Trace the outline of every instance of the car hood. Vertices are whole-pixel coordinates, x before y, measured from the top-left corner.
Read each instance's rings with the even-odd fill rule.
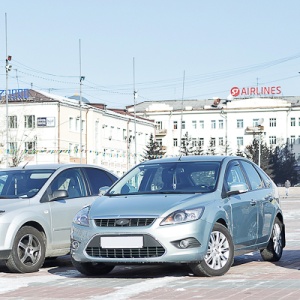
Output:
[[[15,198],[7,198],[3,199],[0,199],[0,213],[4,211],[7,212],[23,207],[25,207],[29,205],[29,199]]]
[[[195,207],[204,205],[207,195],[205,194],[161,194],[149,195],[146,194],[142,195],[118,196],[103,196],[97,199],[93,204],[90,210],[90,218],[108,217],[133,216],[159,216],[171,209],[179,209],[189,207]]]

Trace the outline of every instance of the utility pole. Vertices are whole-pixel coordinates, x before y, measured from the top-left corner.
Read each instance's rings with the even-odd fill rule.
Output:
[[[137,143],[136,120],[136,101],[137,93],[135,89],[135,58],[133,58],[133,89],[134,107],[134,145],[135,149],[134,154],[134,163],[136,166],[137,162]]]
[[[79,121],[80,139],[79,147],[80,157],[80,163],[82,163],[82,129],[83,129],[82,126],[82,82],[85,78],[85,77],[81,75],[81,41],[79,38],[79,60],[80,82],[80,99],[79,103],[80,111]]]
[[[6,71],[6,154],[5,152],[6,160],[6,167],[10,166],[9,165],[8,163],[9,159],[9,125],[8,106],[8,72],[11,70],[12,66],[8,63],[10,62],[12,57],[8,55],[7,44],[8,46],[7,39],[7,15],[5,12],[5,28],[6,46],[6,67],[5,65]]]

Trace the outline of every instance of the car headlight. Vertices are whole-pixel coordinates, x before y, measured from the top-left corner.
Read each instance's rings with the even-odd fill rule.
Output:
[[[204,211],[204,207],[200,207],[198,208],[182,210],[178,210],[172,213],[165,218],[160,224],[161,225],[169,225],[183,223],[198,220],[202,215]]]
[[[78,212],[75,216],[73,220],[73,223],[83,226],[89,226],[89,219],[88,215],[89,215],[90,206],[86,206]]]

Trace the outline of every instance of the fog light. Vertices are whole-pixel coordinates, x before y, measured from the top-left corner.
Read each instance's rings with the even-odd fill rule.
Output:
[[[201,245],[197,239],[193,238],[189,237],[191,238],[186,238],[184,239],[171,242],[176,248],[181,249],[191,248],[200,247]]]
[[[182,248],[188,248],[190,244],[189,240],[187,239],[183,240],[181,240],[179,244],[179,247]]]
[[[72,240],[71,246],[72,244],[72,249],[78,249],[80,244],[79,242],[74,240],[73,242]]]

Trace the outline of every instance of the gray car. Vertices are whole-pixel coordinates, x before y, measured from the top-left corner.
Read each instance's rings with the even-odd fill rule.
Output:
[[[100,197],[92,204],[80,210],[74,218],[71,234],[71,257],[73,265],[84,275],[99,275],[109,273],[116,265],[127,264],[148,264],[170,263],[187,264],[196,276],[219,276],[225,274],[233,264],[234,256],[259,250],[263,259],[269,261],[279,261],[285,246],[285,230],[283,216],[279,203],[279,194],[276,186],[270,178],[256,165],[244,158],[231,156],[186,156],[151,160],[137,165],[114,184],[104,196]]]
[[[43,264],[46,257],[55,257],[69,253],[70,249],[70,230],[73,217],[81,208],[93,202],[99,193],[99,189],[104,186],[111,186],[117,179],[115,175],[100,167],[90,165],[72,164],[55,164],[51,165],[38,165],[12,168],[0,170],[0,260],[4,261],[10,272],[20,272],[25,273],[38,271]]]

